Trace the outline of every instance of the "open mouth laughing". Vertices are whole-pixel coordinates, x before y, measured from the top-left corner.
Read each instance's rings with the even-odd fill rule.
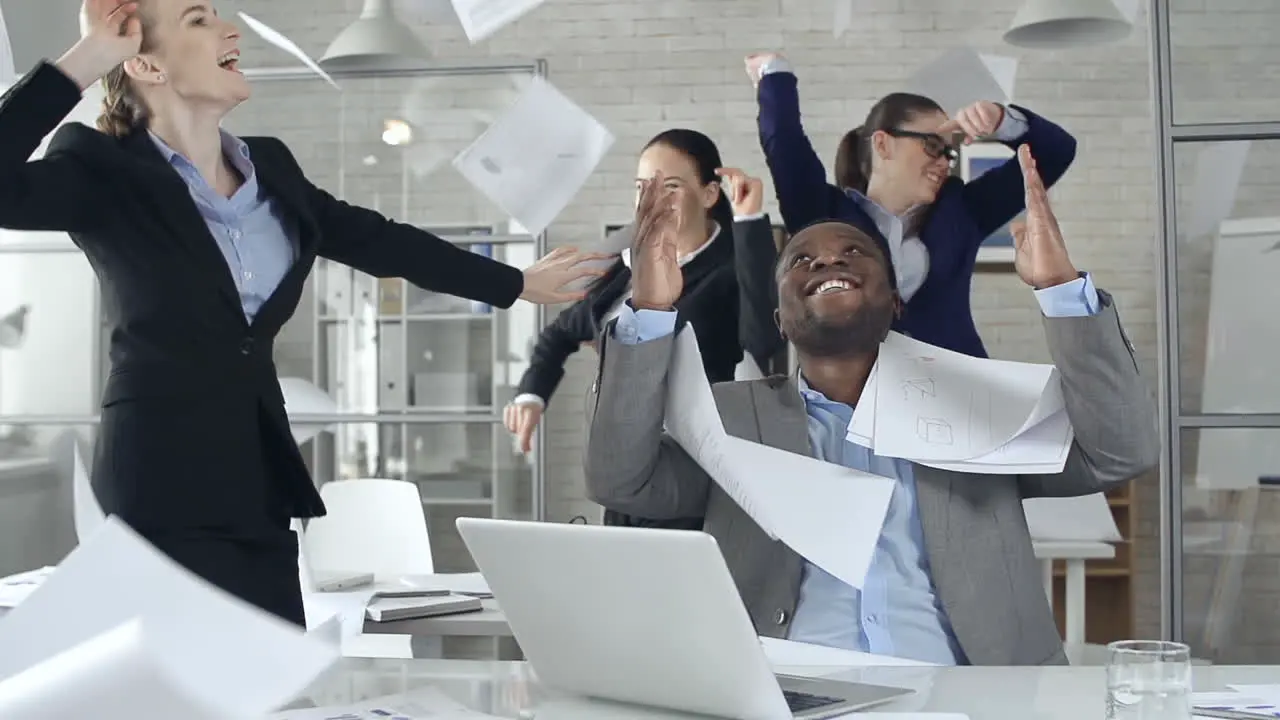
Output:
[[[233,50],[219,57],[217,64],[225,70],[239,74],[238,61],[241,53],[237,50]]]

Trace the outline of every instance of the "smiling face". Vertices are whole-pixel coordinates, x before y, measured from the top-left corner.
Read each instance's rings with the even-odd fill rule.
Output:
[[[705,231],[708,213],[720,196],[719,182],[702,183],[696,163],[686,153],[659,142],[647,148],[640,156],[637,169],[636,182],[638,204],[640,185],[660,171],[663,176],[664,189],[679,213],[681,252],[692,252],[707,239]]]
[[[898,296],[890,281],[890,264],[880,246],[863,232],[845,223],[827,222],[811,226],[796,234],[783,250],[777,273],[779,304],[777,318],[780,329],[803,356],[826,357],[853,355],[873,351],[886,336],[899,309]]]
[[[949,120],[943,112],[922,112],[915,114],[907,121],[892,129],[897,132],[878,131],[874,140],[876,155],[873,166],[873,175],[882,175],[889,185],[898,189],[919,204],[927,204],[934,201],[942,185],[951,173],[954,141],[936,134],[937,130]]]
[[[213,109],[225,114],[249,97],[249,84],[238,68],[240,34],[235,25],[219,17],[211,3],[200,0],[143,0],[141,11],[146,15],[147,49],[126,65],[130,77],[139,84],[152,110],[169,106],[176,100],[190,106]]]

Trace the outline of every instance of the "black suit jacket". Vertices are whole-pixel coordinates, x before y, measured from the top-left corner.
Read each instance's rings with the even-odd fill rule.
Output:
[[[43,62],[0,99],[0,226],[12,229],[66,231],[85,253],[99,280],[110,339],[111,371],[105,387],[92,481],[105,513],[116,514],[142,532],[249,534],[279,525],[282,518],[324,515],[324,508],[291,434],[272,358],[273,340],[296,308],[315,257],[326,257],[379,277],[403,277],[421,287],[506,308],[524,291],[521,271],[464,250],[432,235],[342,202],[308,182],[286,145],[273,138],[246,138],[261,185],[290,213],[298,228],[299,258],[250,324],[245,316],[228,267],[182,180],[143,130],[118,139],[73,122],[58,129],[42,161],[26,162],[42,141],[82,98],[77,85],[54,66]]]
[[[675,306],[682,320],[693,324],[698,334],[704,367],[711,383],[733,380],[735,368],[747,352],[765,370],[772,359],[785,344],[777,330],[773,315],[778,303],[773,271],[777,256],[771,223],[767,217],[735,223],[731,234],[723,230],[711,245],[681,269],[685,287]],[[531,361],[519,384],[519,393],[535,394],[548,403],[564,375],[564,362],[586,342],[595,340],[602,329],[602,319],[631,286],[631,271],[619,260],[589,291],[587,297],[561,312],[540,334],[531,354]]]

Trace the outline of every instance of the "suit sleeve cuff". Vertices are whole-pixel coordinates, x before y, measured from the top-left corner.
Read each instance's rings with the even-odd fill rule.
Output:
[[[1096,315],[1101,310],[1101,303],[1090,274],[1082,272],[1077,279],[1063,284],[1039,290],[1035,294],[1044,315],[1049,318],[1084,317]]]
[[[766,217],[766,213],[762,211],[756,213],[745,215],[734,215],[734,223],[755,221]]]
[[[514,398],[512,403],[516,405],[521,405],[534,406],[545,410],[545,401],[537,395],[532,393],[521,393]]]
[[[623,304],[614,327],[614,338],[624,344],[635,345],[668,336],[674,332],[678,315],[677,311],[635,310],[629,301]]]
[[[763,77],[773,73],[782,72],[792,73],[793,69],[789,61],[781,57],[775,57],[762,65],[760,69],[760,76]]]
[[[1029,124],[1024,114],[1017,108],[1007,104],[1004,108],[1004,116],[994,135],[995,139],[1002,142],[1011,143],[1019,140],[1029,131]]]

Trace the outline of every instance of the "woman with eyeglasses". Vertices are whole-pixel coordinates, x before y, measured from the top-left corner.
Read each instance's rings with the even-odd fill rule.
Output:
[[[863,125],[844,135],[835,162],[836,186],[828,183],[825,169],[802,128],[796,78],[788,62],[779,54],[755,54],[746,58],[747,71],[758,91],[760,137],[787,230],[792,233],[818,219],[837,218],[854,221],[869,232],[879,231],[889,243],[904,311],[894,328],[928,343],[978,357],[988,356],[971,315],[970,288],[978,250],[984,240],[1024,211],[1023,179],[1016,155],[969,183],[951,175],[962,143],[997,140],[1015,150],[1022,144],[1032,145],[1044,183],[1051,187],[1067,170],[1075,156],[1076,141],[1067,131],[1024,108],[980,101],[949,117],[934,100],[905,92],[887,95],[872,107]],[[1086,294],[1087,277],[1080,279],[1080,292]]]

